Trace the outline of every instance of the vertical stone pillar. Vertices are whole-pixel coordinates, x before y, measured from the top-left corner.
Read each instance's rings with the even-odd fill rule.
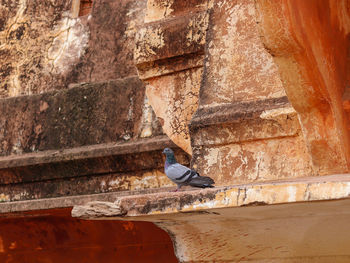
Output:
[[[220,0],[214,2],[209,14],[209,19],[205,50],[205,60],[203,78],[201,84],[198,110],[191,121],[190,125],[192,144],[194,152],[193,157],[194,166],[203,174],[213,177],[218,185],[224,185],[311,175],[312,170],[303,139],[299,134],[300,128],[297,117],[287,98],[279,75],[277,66],[272,57],[265,48],[260,36],[255,1],[251,0],[233,1]]]
[[[273,56],[279,67],[279,71],[288,97],[298,114],[302,130],[315,171],[320,174],[344,173],[349,171],[350,152],[349,135],[349,122],[343,107],[344,92],[347,84],[347,55],[349,47],[348,35],[350,30],[349,1],[314,0],[308,1],[275,1],[259,0],[256,5],[260,13],[261,24],[261,30],[266,47]]]
[[[201,1],[197,0],[185,1],[175,1],[163,0],[161,1],[149,0],[147,4],[147,13],[145,19],[145,23],[138,31],[134,56],[140,78],[146,83],[146,94],[151,105],[162,125],[164,131],[174,142],[188,153],[192,153],[188,128],[188,124],[197,108],[199,90],[202,73],[203,59],[203,55],[208,18],[207,10],[209,1]]]

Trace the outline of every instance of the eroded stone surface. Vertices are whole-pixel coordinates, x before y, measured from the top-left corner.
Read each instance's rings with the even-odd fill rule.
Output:
[[[146,92],[148,99],[161,123],[164,132],[180,147],[190,154],[192,152],[188,127],[188,123],[197,108],[199,89],[202,73],[203,48],[205,43],[206,31],[208,24],[207,1],[190,1],[186,2],[176,1],[148,1],[147,8],[146,24],[138,31],[136,39],[136,45],[134,54],[140,77],[147,83]]]
[[[153,107],[154,111],[163,127],[163,131],[178,145],[188,153],[192,155],[192,148],[191,150],[188,124],[197,108],[199,87],[202,72],[201,68],[197,68],[155,78],[150,81],[146,88],[146,95],[149,99],[150,103]]]
[[[209,107],[237,101],[248,101],[271,98],[281,97],[285,95],[281,81],[278,74],[278,69],[271,56],[265,49],[260,39],[257,25],[254,1],[215,1],[214,5],[210,12],[208,32],[206,47],[205,74],[203,77],[202,90],[200,100],[200,107]]]
[[[133,57],[135,32],[137,32],[137,28],[143,20],[146,1],[121,0],[117,1],[111,0],[94,0],[91,13],[87,18],[87,25],[90,31],[90,35],[89,46],[84,57],[83,56],[72,73],[71,72],[70,82],[93,82],[126,77],[132,75],[137,75]]]
[[[346,245],[350,237],[346,229],[350,214],[346,208],[349,204],[350,186],[350,179],[349,174],[308,178],[291,181],[243,185],[221,188],[179,192],[175,193],[158,193],[117,198],[115,202],[104,204],[102,210],[94,203],[74,207],[72,214],[83,218],[98,219],[140,220],[145,220],[154,222],[169,233],[173,240],[176,254],[180,262],[271,262],[295,262],[299,260],[307,260],[304,262],[347,262],[350,256]],[[112,215],[115,206],[119,207],[118,212]],[[113,209],[105,211],[110,205]],[[325,200],[334,200],[329,203]]]
[[[345,172],[349,171],[349,123],[343,108],[342,98],[347,82],[346,76],[348,47],[349,43],[347,37],[350,29],[348,1],[257,1],[257,7],[260,14],[262,36],[265,44],[278,65],[287,95],[299,115],[303,133],[315,170],[321,174]]]
[[[166,147],[171,147],[175,150],[179,161],[185,165],[189,165],[189,160],[187,155],[175,147],[167,137],[156,137],[151,139],[146,139],[125,143],[104,144],[57,151],[48,151],[0,158],[0,202],[11,202],[23,200],[43,199],[57,197],[128,191],[139,191],[147,189],[170,187],[175,185],[163,173],[164,160],[161,151]]]
[[[167,192],[123,197],[118,198],[116,201],[120,207],[120,211],[126,212],[122,216],[131,217],[145,216],[195,211],[209,209],[245,206],[265,205],[311,201],[332,200],[344,198],[348,198],[350,194],[350,179],[349,175],[335,175],[315,178],[302,178],[291,181],[286,180],[279,182],[258,183],[245,185],[240,185],[210,189],[186,191],[171,193]],[[80,218],[103,218],[103,215],[99,213],[98,208],[96,208],[97,215],[95,217],[91,212],[94,206],[87,204],[87,206],[76,206],[72,212],[73,217],[78,210]],[[83,214],[84,209],[89,209],[88,217]],[[120,217],[121,215],[117,213],[115,217]]]
[[[97,0],[93,2],[94,7],[90,16],[77,17],[75,3],[60,0],[50,1],[38,1],[20,0],[0,3],[0,60],[5,61],[0,68],[0,97],[42,93],[50,90],[67,88],[68,84],[73,83],[90,82],[121,78],[137,74],[133,61],[133,50],[134,36],[136,31],[135,27],[142,21],[145,1],[125,1]]]
[[[141,112],[144,95],[143,85],[136,77],[128,79],[88,85],[77,86],[61,92],[55,92],[34,96],[25,96],[0,100],[0,107],[1,113],[0,120],[0,133],[1,155],[16,154],[54,149],[61,149],[101,143],[114,142],[120,140],[128,140],[138,135],[141,118]]]
[[[0,41],[0,61],[7,61],[1,67],[1,84],[0,91],[1,97],[38,93],[57,88],[65,84],[65,79],[75,64],[79,61],[80,57],[84,54],[89,36],[89,30],[79,19],[75,19],[70,16],[71,1],[63,1],[59,0],[50,2],[41,1],[39,5],[36,1],[19,0],[21,1],[6,1],[0,4],[1,16]]]

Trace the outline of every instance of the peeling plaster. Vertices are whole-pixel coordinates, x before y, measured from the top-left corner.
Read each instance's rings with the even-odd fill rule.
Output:
[[[207,77],[208,81],[206,89],[206,98],[200,107],[207,105],[211,107],[236,101],[246,101],[259,99],[274,98],[280,97],[285,95],[285,93],[278,73],[278,69],[271,56],[265,49],[261,41],[255,19],[256,14],[254,1],[248,1],[243,4],[227,1],[218,1],[214,7],[215,11],[210,30],[211,36],[207,45],[208,49],[208,58],[205,65],[208,73]]]
[[[295,114],[296,112],[293,107],[289,107],[287,108],[280,108],[276,109],[266,110],[261,113],[260,118],[265,119],[275,119],[280,116],[283,115]]]
[[[139,38],[143,40],[143,45],[141,46],[136,45],[134,52],[134,56],[139,59],[141,57],[146,57],[150,55],[157,55],[156,51],[161,48],[165,46],[164,38],[163,34],[161,27],[159,27],[155,29],[151,28],[141,28],[138,33],[138,38]]]
[[[72,65],[83,55],[88,44],[89,37],[88,28],[81,23],[79,18],[74,19],[70,18],[69,13],[66,13],[63,18],[53,30],[52,35],[54,35],[51,46],[48,48],[47,55],[47,66],[46,70],[50,72],[54,72],[56,74],[61,74],[65,73],[71,69]]]
[[[149,22],[158,20],[162,19],[171,15],[174,10],[172,7],[173,3],[174,5],[174,0],[160,0],[162,1],[156,0],[151,0],[147,1],[147,11],[145,19],[145,22]]]
[[[3,193],[1,193],[0,196],[0,202],[6,202],[10,201],[10,196]]]

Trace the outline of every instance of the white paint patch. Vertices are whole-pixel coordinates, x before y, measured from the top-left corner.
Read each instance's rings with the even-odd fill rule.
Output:
[[[215,200],[213,200],[211,201],[199,203],[188,205],[184,205],[183,210],[189,209],[193,210],[192,209],[196,210],[197,209],[206,209],[213,208],[217,207],[217,201]]]
[[[274,119],[279,116],[284,115],[293,114],[297,112],[291,107],[287,107],[289,108],[282,108],[267,110],[261,113],[260,116],[261,119]]]
[[[25,191],[24,191],[20,193],[15,195],[14,196],[11,201],[16,201],[23,200],[24,198],[29,196],[29,194]]]
[[[151,187],[154,187],[154,184],[157,183],[155,176],[145,176],[140,179],[136,178],[133,182],[131,191],[132,190],[139,190]]]
[[[151,104],[150,106],[147,96],[145,96],[144,104],[142,112],[142,124],[143,128],[142,128],[140,137],[143,138],[149,137],[152,136],[153,132],[152,125],[153,117]]]
[[[296,190],[297,190],[295,186],[289,186],[287,187],[288,197],[288,202],[296,202]]]
[[[120,184],[120,179],[117,178],[117,179],[109,181],[108,184],[111,186],[115,186]]]
[[[218,148],[211,148],[207,151],[209,152],[205,155],[204,156],[205,161],[208,167],[210,167],[217,164],[219,159],[219,155],[220,149]]]
[[[52,33],[54,36],[52,43],[47,52],[48,70],[52,72],[57,74],[61,74],[69,71],[72,67],[84,53],[89,41],[89,35],[88,28],[82,24],[79,18],[73,19],[66,13],[64,17],[57,25]]]

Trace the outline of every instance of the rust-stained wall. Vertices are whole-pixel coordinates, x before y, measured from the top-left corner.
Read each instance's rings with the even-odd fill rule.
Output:
[[[343,100],[349,100],[343,95],[347,85],[348,59],[350,23],[349,1],[324,1],[257,1],[261,20],[261,30],[264,42],[279,67],[279,71],[288,97],[298,114],[304,138],[316,173],[323,174],[349,172],[350,162],[349,125],[348,117],[343,108]]]
[[[56,210],[37,212],[32,215],[27,214],[5,217],[0,218],[0,261],[10,263],[26,262],[27,263],[37,263],[41,262],[50,263],[66,262],[70,263],[87,262],[91,263],[98,262],[153,262],[177,262],[173,249],[172,243],[168,235],[162,230],[149,222],[133,222],[127,221],[123,222],[113,221],[88,221],[75,219],[71,218],[69,209],[67,210]]]
[[[212,176],[219,185],[253,182],[348,172],[349,162],[348,120],[342,104],[347,105],[349,96],[344,96],[347,80],[349,14],[348,1],[263,1],[191,1],[182,6],[176,1],[148,1],[145,23],[137,33],[135,55],[139,74],[147,86],[146,93],[150,102],[161,121],[164,131],[173,141],[192,156],[193,165],[203,174]],[[164,108],[160,101],[169,105]],[[198,23],[191,22],[194,16]],[[172,37],[175,31],[178,38]],[[185,40],[184,35],[192,36]]]
[[[238,212],[227,206],[227,215],[219,225],[211,223],[221,212],[198,211],[206,227],[195,229],[197,222],[192,212],[198,208],[213,208],[230,204],[265,205],[276,201],[289,202],[317,200],[318,194],[326,199],[341,198],[337,195],[342,189],[342,198],[349,195],[348,182],[341,183],[338,190],[328,181],[311,185],[308,180],[299,190],[291,185],[280,186],[281,180],[298,181],[297,177],[306,177],[349,172],[350,149],[349,140],[349,65],[349,0],[274,1],[270,0],[170,0],[94,0],[89,14],[79,15],[79,1],[39,1],[19,0],[0,3],[0,58],[2,62],[0,72],[0,129],[0,202],[6,202],[7,212],[19,207],[10,205],[13,200],[31,209],[57,204],[68,206],[64,199],[72,203],[86,195],[115,199],[124,195],[133,195],[124,199],[143,212],[157,208],[158,195],[147,195],[172,184],[163,173],[162,147],[179,147],[175,152],[180,162],[189,166],[188,154],[192,155],[192,165],[203,175],[211,176],[220,188],[210,189],[213,193],[206,204],[200,193],[195,200],[186,192],[173,195],[162,192],[161,211],[154,210],[154,214],[175,212],[165,221],[183,211],[186,228],[174,221],[155,222],[171,231],[173,240],[177,241],[177,256],[187,262],[213,261],[221,253],[220,260],[260,260],[259,252],[267,259],[290,252],[285,260],[305,259],[316,262],[319,251],[309,254],[308,249],[297,250],[304,242],[292,242],[291,250],[281,250],[277,242],[283,235],[273,229],[276,213],[268,214],[269,225],[258,217],[250,226],[244,218],[239,219],[247,231],[241,232],[232,216]],[[99,250],[91,257],[114,257],[112,250],[123,251],[118,258],[133,257],[118,242],[122,240],[129,242],[129,236],[143,241],[142,233],[149,234],[147,225],[143,223],[135,234],[136,225],[129,223],[96,223],[76,221],[60,215],[42,217],[22,218],[17,214],[15,219],[2,219],[15,236],[21,231],[31,236],[31,220],[35,220],[36,230],[57,231],[61,234],[48,235],[47,247],[56,247],[57,242],[68,240],[67,247],[73,248],[86,227],[90,229],[91,241],[87,246]],[[336,247],[336,239],[330,239],[332,249],[328,251],[327,238],[334,232],[326,230],[324,221],[315,229],[322,231],[325,242],[320,253],[325,260],[333,250],[340,262],[345,262],[349,257]],[[20,239],[5,233],[0,248],[18,261],[25,252],[16,249]],[[275,235],[270,246],[251,247],[255,240],[262,240],[265,226]],[[292,218],[294,228],[300,236],[291,231],[291,237],[310,237],[309,229],[300,230],[297,218]],[[106,227],[122,234],[114,240],[94,235],[107,232]],[[209,237],[202,242],[221,245],[223,249],[212,246],[209,255],[199,239],[200,233]],[[245,255],[232,252],[241,242],[246,234]],[[343,232],[347,216],[336,223],[332,221],[337,232]],[[286,207],[286,220],[279,225],[285,232],[292,212]],[[67,239],[61,238],[63,222],[71,230]],[[252,187],[229,189],[230,185],[260,183]],[[107,251],[92,244],[115,244]],[[301,209],[306,222],[312,227],[312,218]],[[41,254],[44,246],[29,241]],[[190,250],[192,241],[197,241],[197,253]],[[78,253],[60,251],[60,254],[78,257]],[[53,252],[46,255],[49,260],[60,257]],[[216,229],[220,230],[226,241],[221,242]],[[323,208],[308,203],[318,213]],[[108,206],[114,208],[120,204],[119,199]],[[312,244],[317,248],[317,239],[311,239]],[[145,256],[134,261],[149,259]],[[181,211],[185,204],[189,210]],[[53,198],[47,203],[43,198]]]
[[[206,30],[208,25],[208,13],[207,8],[211,1],[148,1],[144,24],[138,29],[136,37],[134,56],[140,78],[146,83],[146,94],[163,128],[163,131],[179,146],[188,153],[192,154],[188,125],[191,118],[198,106],[198,97],[202,73],[203,55],[206,34]]]

